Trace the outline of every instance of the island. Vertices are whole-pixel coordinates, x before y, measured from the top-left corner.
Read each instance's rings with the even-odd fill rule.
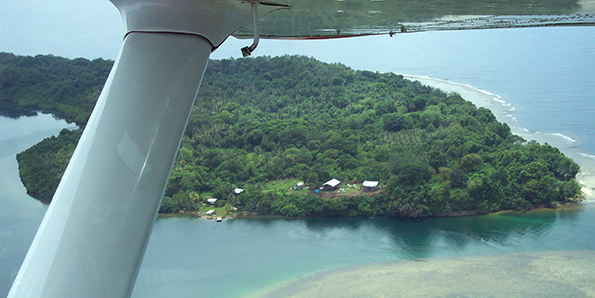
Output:
[[[277,215],[289,217],[390,216],[413,218],[481,214],[506,210],[525,210],[541,207],[552,207],[581,200],[581,188],[576,179],[580,166],[552,146],[526,140],[512,133],[506,124],[498,122],[490,110],[476,106],[455,93],[448,93],[408,80],[397,74],[354,70],[340,64],[327,64],[304,56],[283,56],[217,60],[210,60],[167,185],[160,210],[164,214],[187,214],[203,216],[212,209],[211,217],[246,214],[251,215]],[[21,179],[31,196],[49,203],[70,158],[113,62],[104,60],[68,59],[51,56],[24,57],[0,52],[0,101],[3,107],[49,111],[81,126],[77,131],[64,130],[56,137],[48,138],[17,156]]]

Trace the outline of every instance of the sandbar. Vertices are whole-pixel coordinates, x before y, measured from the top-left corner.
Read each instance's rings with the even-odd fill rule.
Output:
[[[595,270],[591,267],[595,260],[595,252],[585,251],[544,251],[542,252],[523,252],[499,255],[441,259],[415,260],[353,266],[315,274],[272,292],[267,297],[447,297],[595,297]]]

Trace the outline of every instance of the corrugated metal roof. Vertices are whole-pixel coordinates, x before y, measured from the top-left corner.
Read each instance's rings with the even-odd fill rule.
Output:
[[[365,181],[361,184],[365,187],[375,187],[377,186],[379,182],[377,181]]]
[[[330,180],[323,185],[328,185],[332,187],[336,187],[336,186],[341,183],[340,182],[339,180],[333,178],[333,179]]]

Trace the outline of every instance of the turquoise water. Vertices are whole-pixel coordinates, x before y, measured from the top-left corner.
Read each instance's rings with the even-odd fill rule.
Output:
[[[222,222],[184,218],[161,219],[157,221],[133,293],[133,297],[231,297],[262,296],[280,286],[318,272],[355,265],[382,263],[403,260],[427,260],[473,256],[491,256],[518,252],[595,250],[595,233],[592,228],[595,221],[595,204],[591,202],[568,209],[496,214],[472,217],[431,219],[416,221],[385,218],[305,219],[246,219],[226,220]],[[357,69],[367,69],[429,76],[472,85],[499,95],[515,109],[510,113],[528,130],[560,133],[573,138],[578,146],[587,153],[595,155],[594,83],[595,74],[593,38],[595,27],[443,32],[349,39],[329,41],[262,41],[256,53],[266,55],[299,53],[330,62],[339,62]],[[15,119],[0,118],[0,297],[6,294],[45,211],[45,207],[26,195],[19,179],[14,155],[49,135],[56,133],[67,125],[48,116]],[[213,54],[215,58],[237,56],[240,48],[251,41],[231,39]]]
[[[390,262],[394,261],[495,255],[525,251],[566,250],[582,250],[595,251],[595,232],[592,228],[595,216],[593,203],[564,210],[546,210],[523,213],[515,212],[469,217],[432,219],[417,221],[388,218],[290,219],[246,219],[224,220],[221,224],[214,221],[179,218],[158,220],[132,297],[242,297],[252,294],[258,296],[288,282],[322,271],[354,265]]]

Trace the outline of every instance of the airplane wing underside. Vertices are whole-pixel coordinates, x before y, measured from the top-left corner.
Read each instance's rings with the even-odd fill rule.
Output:
[[[260,37],[265,38],[304,39],[333,38],[367,35],[387,34],[393,36],[394,34],[429,31],[506,28],[573,25],[595,25],[595,1],[561,0],[477,0],[471,1],[449,0],[278,0],[274,4],[270,2],[260,2],[261,7],[275,5],[280,9],[260,17]],[[252,26],[245,26],[234,32],[234,36],[240,38],[251,38],[253,34]]]

